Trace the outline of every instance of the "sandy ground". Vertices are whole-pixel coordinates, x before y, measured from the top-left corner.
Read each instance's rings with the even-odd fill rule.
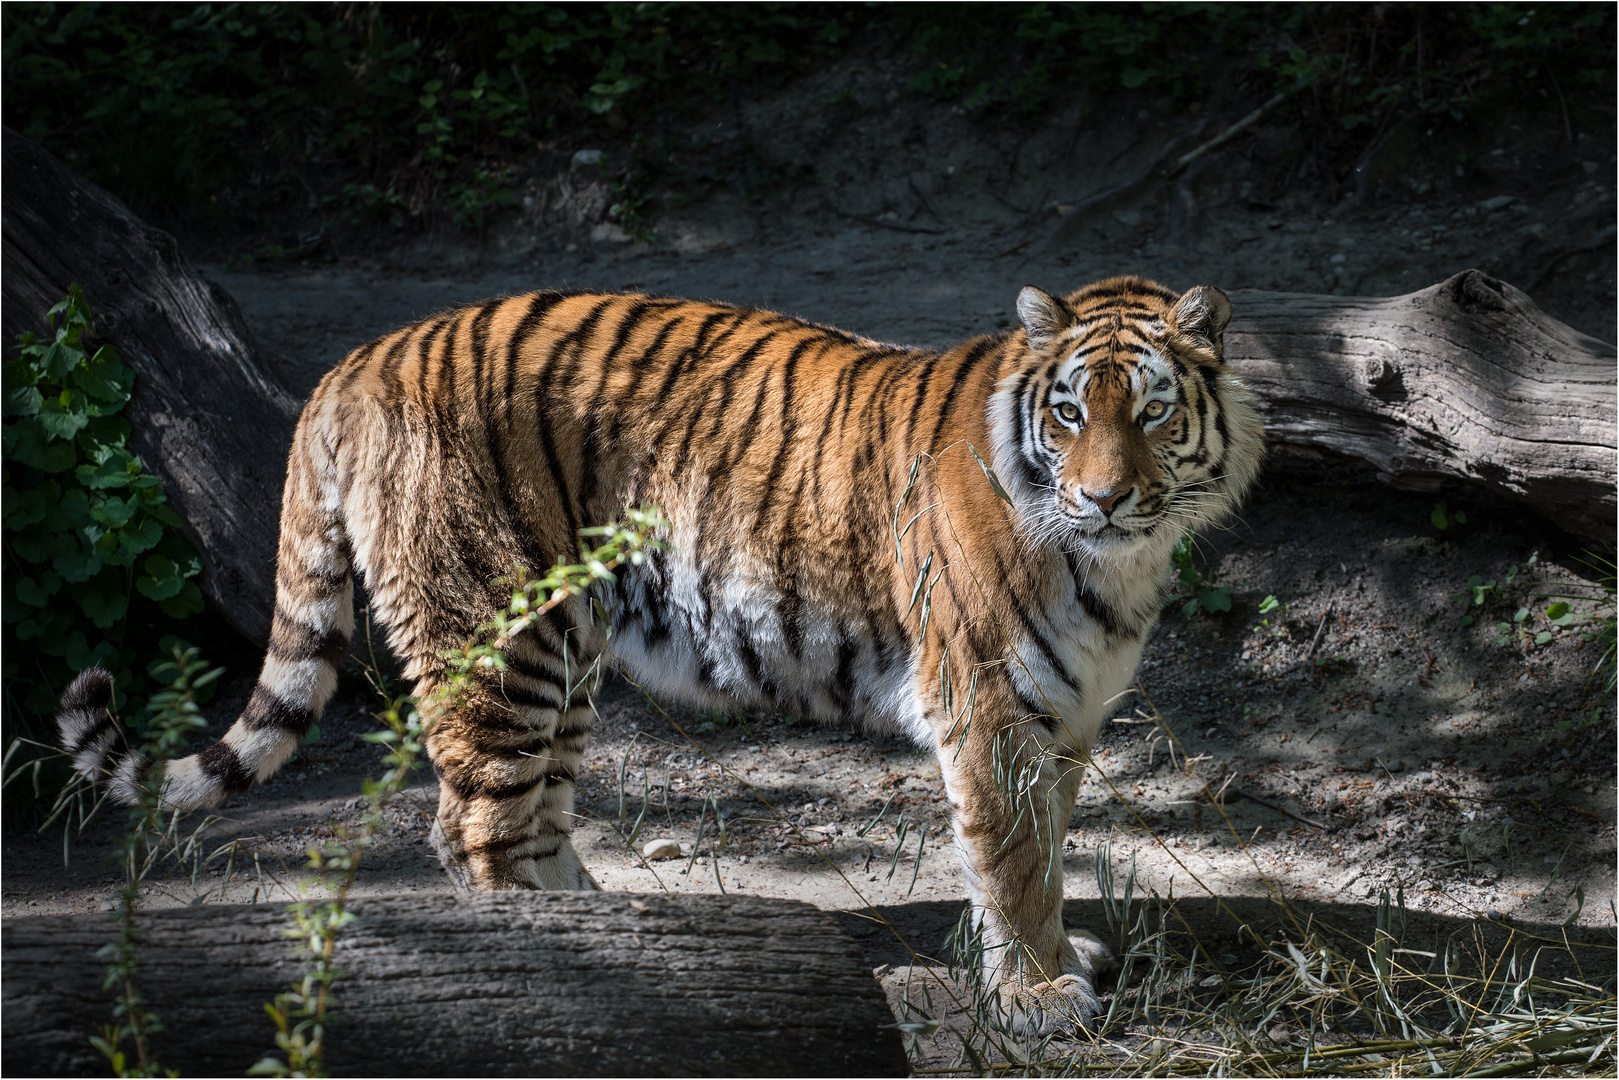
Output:
[[[1551,313],[1606,341],[1615,335],[1614,246],[1576,251],[1614,234],[1613,131],[1572,146],[1504,117],[1502,145],[1454,145],[1411,130],[1378,158],[1364,199],[1333,203],[1278,183],[1272,152],[1286,133],[1261,130],[1168,184],[1148,180],[1085,210],[1063,211],[1161,155],[1220,127],[1143,100],[1133,123],[1110,123],[1081,99],[1031,133],[989,129],[952,109],[891,98],[882,70],[817,75],[805,92],[768,98],[714,120],[714,146],[731,142],[799,179],[760,196],[733,182],[658,220],[650,244],[600,222],[601,185],[565,166],[529,190],[526,208],[477,241],[433,235],[273,268],[205,266],[236,298],[280,378],[302,394],[345,352],[370,336],[453,303],[544,286],[660,292],[767,306],[888,340],[939,346],[1005,324],[1022,283],[1065,291],[1103,274],[1136,271],[1169,283],[1389,295],[1414,290],[1474,265],[1526,286]],[[1441,533],[1428,522],[1433,499],[1391,492],[1351,465],[1275,457],[1240,522],[1202,543],[1213,579],[1232,588],[1235,608],[1223,617],[1168,615],[1148,645],[1138,693],[1118,703],[1072,818],[1063,871],[1073,924],[1097,920],[1094,851],[1106,841],[1120,866],[1134,856],[1143,885],[1197,902],[1285,893],[1336,919],[1365,921],[1381,890],[1403,887],[1411,907],[1453,927],[1495,911],[1530,925],[1614,926],[1615,750],[1612,702],[1593,729],[1556,730],[1573,719],[1595,651],[1567,631],[1548,644],[1494,644],[1494,624],[1580,574],[1578,545],[1525,512],[1462,489],[1445,495],[1470,521]],[[626,683],[609,681],[579,795],[577,845],[598,881],[612,890],[761,893],[844,911],[874,966],[910,962],[891,934],[855,913],[876,905],[920,954],[936,956],[965,896],[932,760],[907,744],[765,716],[662,712]],[[234,872],[154,879],[151,905],[280,899],[295,893],[303,851],[336,821],[355,821],[361,777],[376,770],[375,748],[359,740],[377,703],[351,673],[311,745],[268,786],[227,806],[216,829],[240,840]],[[66,847],[61,834],[5,836],[4,916],[104,909],[116,882],[104,816]],[[370,893],[450,888],[424,840],[437,792],[425,777],[391,813],[391,835],[366,862],[359,888]],[[244,699],[257,666],[251,651],[221,646],[232,675],[209,714],[221,732]],[[645,866],[630,854],[621,833],[641,820],[638,840],[680,840],[689,857]],[[1469,575],[1505,584],[1511,566],[1525,567],[1470,627],[1461,627]],[[1211,805],[1201,791],[1226,782],[1256,798]],[[852,114],[820,104],[847,82],[855,88]],[[724,848],[715,845],[714,804],[727,821]],[[1268,594],[1284,606],[1264,617],[1257,609]]]

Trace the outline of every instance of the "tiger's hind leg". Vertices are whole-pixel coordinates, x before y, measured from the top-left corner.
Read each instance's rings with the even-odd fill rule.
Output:
[[[542,676],[529,664],[512,663],[505,672],[489,672],[474,679],[457,708],[435,721],[426,745],[440,780],[440,801],[432,839],[447,872],[460,888],[482,891],[510,889],[599,890],[570,841],[574,790],[595,713],[576,686],[569,701],[560,682]]]

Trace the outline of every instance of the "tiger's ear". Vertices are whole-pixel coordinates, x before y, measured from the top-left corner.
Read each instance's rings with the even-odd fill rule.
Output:
[[[1223,355],[1223,333],[1231,317],[1231,304],[1226,294],[1218,288],[1210,286],[1195,286],[1184,293],[1169,314],[1168,321],[1172,339],[1179,339],[1179,344],[1188,349],[1212,352],[1214,360],[1220,360]]]
[[[1037,351],[1044,350],[1054,343],[1062,332],[1072,325],[1072,313],[1060,300],[1034,286],[1025,286],[1018,295],[1016,305],[1019,318],[1026,332],[1030,348]]]

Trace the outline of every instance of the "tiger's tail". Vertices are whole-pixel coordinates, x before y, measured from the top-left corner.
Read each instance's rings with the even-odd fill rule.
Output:
[[[163,771],[162,798],[167,809],[209,808],[270,778],[291,755],[329,700],[354,630],[352,552],[343,520],[336,462],[321,437],[300,424],[290,456],[281,517],[275,606],[267,656],[248,704],[224,737],[197,753],[168,763]],[[60,738],[78,774],[104,787],[115,801],[132,805],[139,800],[138,786],[151,770],[151,762],[125,741],[111,712],[114,679],[105,670],[91,669],[80,674],[63,695],[57,719]]]

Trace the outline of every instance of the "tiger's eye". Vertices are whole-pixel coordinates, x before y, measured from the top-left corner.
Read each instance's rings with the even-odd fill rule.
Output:
[[[1070,423],[1074,423],[1078,421],[1080,417],[1080,411],[1077,406],[1072,403],[1063,403],[1057,406],[1056,410],[1059,416],[1065,421]]]
[[[1147,402],[1143,409],[1143,416],[1148,419],[1155,420],[1167,414],[1168,408],[1164,402],[1157,400]]]

